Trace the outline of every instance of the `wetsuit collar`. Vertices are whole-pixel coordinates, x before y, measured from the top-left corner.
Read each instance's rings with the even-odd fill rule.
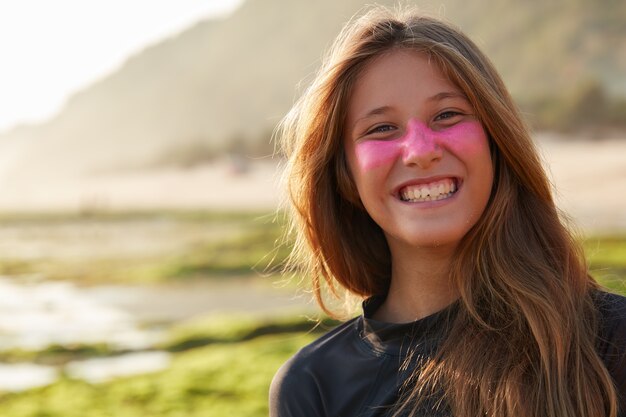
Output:
[[[458,310],[459,302],[455,302],[443,309],[419,320],[407,323],[389,323],[376,320],[372,318],[377,310],[385,300],[385,296],[373,296],[362,303],[363,308],[361,337],[375,352],[393,355],[406,355],[410,347],[414,349],[429,351],[436,348],[448,330],[450,325]]]

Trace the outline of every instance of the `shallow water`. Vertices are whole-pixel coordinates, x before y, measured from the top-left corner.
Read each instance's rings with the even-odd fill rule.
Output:
[[[265,314],[279,314],[285,311],[311,309],[305,300],[293,297],[290,291],[275,288],[267,282],[251,279],[232,279],[221,282],[191,282],[150,286],[130,285],[81,287],[69,282],[52,282],[35,278],[17,278],[4,276],[0,278],[0,350],[16,349],[40,350],[54,344],[69,346],[79,344],[104,343],[114,348],[133,351],[124,355],[70,362],[63,369],[68,375],[94,383],[103,382],[119,377],[164,370],[169,365],[170,355],[165,352],[151,351],[152,347],[165,336],[169,324],[190,318],[211,313],[248,312],[261,312]],[[18,391],[50,384],[58,378],[62,368],[26,363],[16,364],[0,364],[0,391]]]
[[[39,350],[53,344],[64,345],[106,343],[118,348],[131,349],[146,349],[159,339],[155,332],[140,328],[136,319],[128,312],[115,306],[100,301],[69,282],[25,282],[4,276],[0,281],[0,346],[3,350],[15,348],[30,350]]]
[[[160,371],[165,369],[169,366],[171,355],[166,352],[153,351],[151,352],[139,352],[106,358],[98,358],[72,362],[65,366],[65,370],[68,376],[73,378],[82,379],[91,383],[100,383],[109,381],[115,378],[134,375]]]
[[[10,391],[15,392],[48,385],[54,382],[59,377],[59,372],[56,367],[38,365],[27,363],[19,364],[0,364],[0,391]]]
[[[257,312],[278,314],[286,309],[312,308],[305,300],[293,296],[290,291],[277,289],[267,283],[251,279],[233,279],[223,282],[189,282],[181,284],[167,284],[151,286],[127,285],[81,287],[69,282],[56,282],[0,277],[0,349],[21,348],[30,350],[41,349],[52,344],[68,345],[82,343],[86,344],[105,343],[117,348],[136,350],[149,348],[159,341],[164,326],[149,326],[154,323],[165,324],[208,313]]]

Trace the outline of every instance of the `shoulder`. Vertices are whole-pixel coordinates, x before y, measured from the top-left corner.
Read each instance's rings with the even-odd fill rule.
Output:
[[[626,394],[626,297],[619,295],[606,292],[599,292],[595,295],[595,299],[599,314],[599,332],[597,344],[598,352],[605,365],[615,381],[618,391]]]
[[[616,294],[599,291],[594,296],[595,301],[599,314],[600,338],[607,342],[626,342],[626,297]]]
[[[273,378],[270,389],[270,417],[284,417],[299,416],[303,417],[324,416],[324,400],[322,380],[326,378],[325,373],[332,369],[343,356],[341,351],[356,334],[356,319],[352,319],[338,326],[310,344],[302,348],[279,369]]]

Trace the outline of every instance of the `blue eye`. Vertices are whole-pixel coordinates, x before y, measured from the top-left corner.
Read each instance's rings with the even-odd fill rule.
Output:
[[[384,125],[379,125],[369,130],[366,134],[383,133],[389,132],[394,130],[396,129],[395,127],[391,125],[386,124]]]
[[[444,111],[436,116],[434,120],[437,121],[449,119],[461,114],[461,113],[454,111]]]

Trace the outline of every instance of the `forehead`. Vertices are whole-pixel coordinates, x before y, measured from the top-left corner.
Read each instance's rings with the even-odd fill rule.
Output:
[[[453,84],[436,62],[428,53],[406,49],[393,49],[378,56],[366,64],[358,76],[353,87],[348,103],[348,118],[353,117],[375,106],[409,102],[434,96],[442,92],[452,92],[461,93],[460,89]]]

